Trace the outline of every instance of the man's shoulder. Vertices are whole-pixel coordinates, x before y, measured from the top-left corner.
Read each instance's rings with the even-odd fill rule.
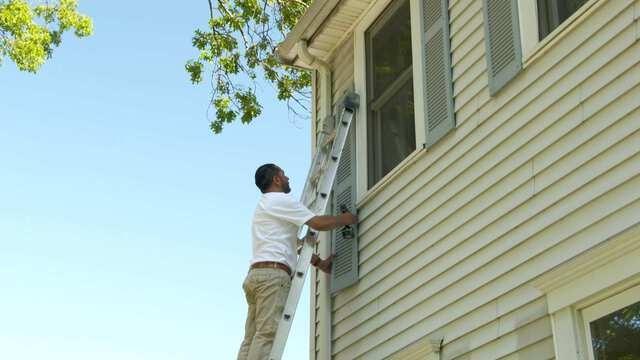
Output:
[[[271,192],[263,194],[262,195],[261,201],[266,202],[294,202],[297,200],[294,200],[292,196],[283,192]]]
[[[263,203],[266,209],[273,208],[286,208],[295,207],[299,206],[299,202],[292,197],[291,195],[283,193],[270,193],[271,195],[265,197]]]

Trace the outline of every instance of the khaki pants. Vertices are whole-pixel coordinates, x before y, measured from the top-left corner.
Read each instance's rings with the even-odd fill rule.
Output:
[[[238,360],[267,360],[271,350],[278,323],[282,314],[291,283],[291,277],[282,269],[260,268],[250,270],[243,284],[245,295],[248,305],[248,312],[245,327],[245,336],[239,351]]]

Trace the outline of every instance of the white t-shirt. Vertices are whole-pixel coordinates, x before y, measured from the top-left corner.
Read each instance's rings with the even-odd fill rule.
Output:
[[[252,244],[253,252],[251,264],[263,261],[273,261],[287,264],[291,269],[295,268],[297,253],[296,249],[298,228],[304,224],[315,215],[299,201],[295,200],[288,194],[280,192],[269,192],[262,195],[255,210],[252,225]]]

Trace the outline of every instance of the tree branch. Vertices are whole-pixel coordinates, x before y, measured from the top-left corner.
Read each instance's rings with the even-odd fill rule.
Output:
[[[211,0],[208,0],[208,2],[210,13],[210,19],[213,19],[214,17],[213,6]]]

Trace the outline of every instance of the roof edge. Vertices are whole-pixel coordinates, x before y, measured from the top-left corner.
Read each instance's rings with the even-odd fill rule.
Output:
[[[296,46],[299,40],[310,40],[339,3],[342,0],[315,0],[312,3],[293,29],[289,32],[283,41],[276,47],[276,54],[283,65],[294,65],[304,67],[301,62],[297,61]]]

